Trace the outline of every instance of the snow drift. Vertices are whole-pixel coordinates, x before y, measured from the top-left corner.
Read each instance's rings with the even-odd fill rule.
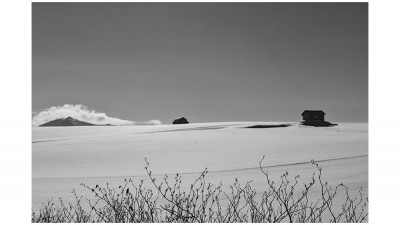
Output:
[[[252,180],[252,185],[258,190],[265,188],[265,178],[259,170],[258,163],[264,154],[266,156],[265,167],[274,179],[279,179],[281,174],[287,171],[291,174],[298,175],[306,182],[315,171],[310,162],[311,158],[319,163],[324,170],[324,177],[332,186],[341,183],[347,184],[351,193],[358,193],[360,186],[368,193],[368,123],[342,123],[333,127],[315,127],[301,126],[297,123],[259,122],[216,122],[214,123],[195,123],[179,125],[141,126],[100,126],[62,127],[33,127],[32,154],[32,208],[38,210],[47,199],[62,197],[66,202],[74,201],[70,191],[75,188],[79,191],[81,182],[93,186],[97,184],[103,185],[107,182],[117,187],[127,177],[138,181],[147,179],[144,169],[144,157],[149,160],[154,175],[161,179],[165,173],[172,175],[179,173],[183,175],[185,185],[193,182],[204,169],[209,168],[208,181],[215,184],[221,182],[227,187],[237,178],[243,183]],[[315,196],[321,193],[315,192]]]

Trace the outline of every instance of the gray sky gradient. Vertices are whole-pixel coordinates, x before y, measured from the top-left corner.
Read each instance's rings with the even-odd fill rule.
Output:
[[[326,120],[333,122],[349,121],[354,122],[368,122],[368,3],[32,3],[32,55],[33,59],[32,90],[32,111],[38,112],[47,107],[68,104],[82,104],[113,117],[137,121],[156,119],[168,124],[177,116],[186,116],[190,122],[227,121],[300,121],[304,109],[322,109],[327,113]]]

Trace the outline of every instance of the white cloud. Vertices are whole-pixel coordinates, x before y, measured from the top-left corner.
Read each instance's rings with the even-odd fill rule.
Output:
[[[79,104],[75,105],[71,104],[66,104],[62,106],[54,106],[44,110],[39,113],[33,117],[32,126],[38,126],[53,120],[66,118],[67,117],[71,117],[78,120],[98,125],[108,124],[115,125],[133,125],[137,124],[154,125],[158,125],[162,122],[158,120],[152,120],[144,122],[137,122],[110,117],[103,113],[98,112],[91,110],[86,106]]]

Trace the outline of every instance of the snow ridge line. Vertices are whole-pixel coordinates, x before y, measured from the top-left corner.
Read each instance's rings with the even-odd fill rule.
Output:
[[[93,179],[98,178],[125,178],[142,177],[146,177],[147,175],[145,174],[143,175],[127,175],[109,176],[105,176],[83,177],[47,177],[31,178],[34,179],[74,179],[89,178]],[[368,154],[364,155],[361,155],[344,157],[318,160],[314,160],[315,163],[327,162],[332,161],[346,160],[350,159],[368,157]],[[306,161],[293,163],[280,164],[265,166],[260,167],[264,169],[267,168],[274,168],[287,166],[291,166],[309,164],[311,163],[311,159],[310,161]],[[208,171],[209,174],[226,172],[237,171],[253,170],[261,168],[258,166],[256,167],[241,168],[235,169],[226,169],[220,170]],[[182,172],[184,173],[179,173],[179,175],[188,175],[199,174],[202,172]],[[170,176],[178,174],[176,173],[170,173],[168,174],[153,174],[154,177],[167,175]]]
[[[350,159],[366,157],[368,157],[368,154],[364,155],[350,156],[347,157],[335,158],[319,160],[313,160],[316,163],[334,161],[336,161]],[[312,160],[309,161],[306,161],[293,163],[279,164],[266,166],[262,166],[261,168],[274,168],[286,166],[291,166],[307,164],[311,163]],[[214,172],[220,172],[235,171],[250,170],[255,169],[259,169],[260,167],[248,167],[250,168],[233,169],[229,170],[225,170],[211,171]]]

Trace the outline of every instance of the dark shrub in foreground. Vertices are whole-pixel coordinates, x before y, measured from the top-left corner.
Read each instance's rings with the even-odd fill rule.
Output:
[[[86,200],[90,206],[86,208],[82,206],[82,197],[78,197],[74,190],[76,202],[65,205],[61,198],[58,206],[51,201],[44,205],[39,212],[32,213],[32,222],[207,222],[211,223],[222,222],[228,223],[233,222],[367,222],[367,215],[368,199],[362,195],[362,188],[356,198],[351,198],[345,185],[341,184],[331,188],[327,182],[322,182],[322,169],[314,161],[310,162],[316,167],[317,174],[312,176],[310,183],[300,184],[297,176],[290,179],[287,172],[281,176],[279,182],[275,183],[261,165],[262,159],[259,164],[261,172],[266,176],[266,190],[259,194],[251,187],[250,182],[242,185],[236,180],[228,193],[222,190],[222,184],[217,185],[208,183],[205,179],[208,170],[203,171],[186,192],[181,189],[181,177],[177,174],[172,182],[165,176],[162,182],[157,182],[149,169],[149,164],[146,159],[146,165],[145,169],[156,191],[143,187],[143,180],[137,185],[130,179],[117,189],[107,187],[90,187],[84,184],[81,185],[92,192],[95,197],[95,201]],[[320,199],[310,199],[310,188],[318,188],[320,195]],[[338,199],[339,192],[346,197],[339,199],[342,206],[338,209],[333,208],[333,202]],[[164,204],[159,203],[160,199]]]

